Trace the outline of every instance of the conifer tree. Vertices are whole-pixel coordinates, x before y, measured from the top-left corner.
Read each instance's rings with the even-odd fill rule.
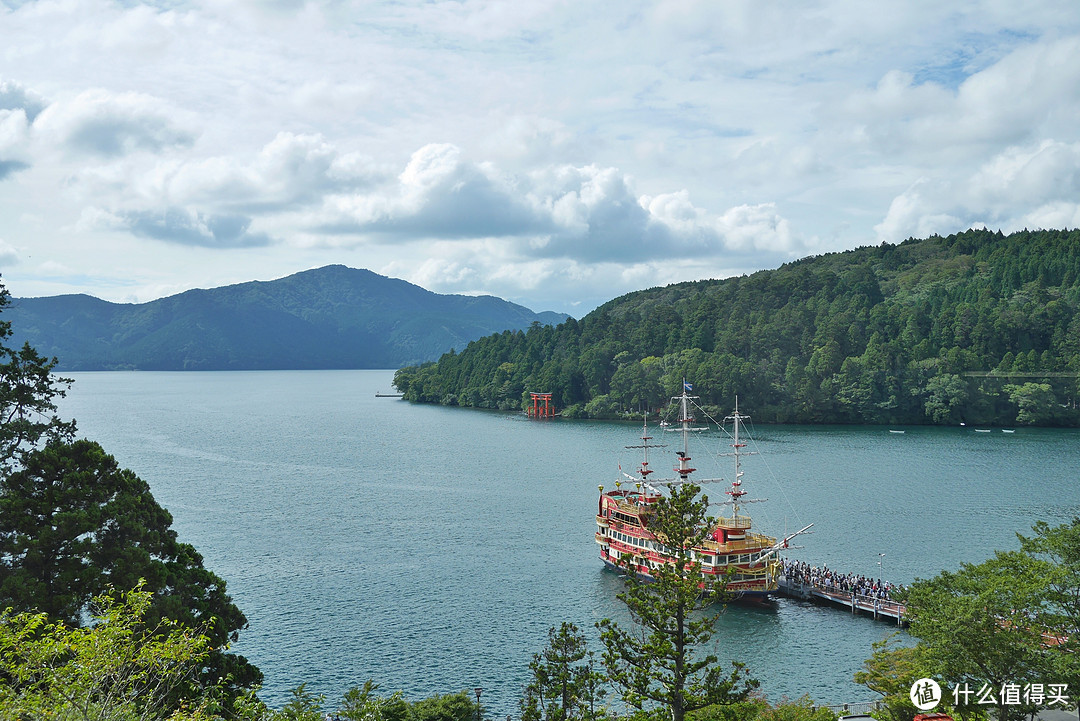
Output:
[[[603,659],[610,679],[621,689],[625,702],[640,710],[657,705],[667,708],[673,721],[684,721],[688,713],[712,705],[726,705],[742,701],[759,684],[748,676],[743,664],[733,660],[731,672],[725,672],[716,655],[702,651],[711,642],[719,610],[717,604],[725,599],[725,580],[705,579],[691,549],[705,540],[710,530],[707,497],[698,498],[698,486],[688,483],[676,486],[657,503],[648,526],[665,546],[672,561],[650,569],[651,581],[636,572],[633,559],[625,554],[618,560],[627,572],[627,589],[617,597],[625,603],[637,630],[628,631],[609,618],[597,623],[606,651]]]
[[[149,628],[167,618],[204,631],[212,646],[200,668],[199,684],[204,687],[221,685],[230,696],[262,681],[262,673],[242,657],[224,652],[248,621],[226,593],[225,581],[204,567],[202,557],[193,547],[178,540],[170,514],[155,501],[147,483],[119,465],[96,442],[73,439],[75,424],[58,419],[56,402],[70,382],[50,375],[57,361],[44,359],[28,344],[18,351],[9,347],[10,323],[0,320],[0,610],[10,608],[15,613],[38,612],[77,628],[90,614],[92,599],[112,587],[123,593],[143,583],[152,598],[147,614]],[[10,303],[9,293],[0,285],[0,311]]]
[[[9,470],[24,453],[36,447],[44,439],[60,440],[73,438],[75,422],[62,422],[56,414],[56,399],[63,397],[71,380],[55,377],[51,373],[57,361],[43,357],[27,343],[20,348],[11,347],[8,342],[12,336],[11,323],[0,319],[0,470]],[[9,291],[0,284],[0,312],[11,303]]]
[[[549,642],[542,652],[535,654],[529,665],[532,681],[525,687],[525,694],[521,701],[521,716],[524,721],[568,721],[572,719],[590,720],[604,717],[606,713],[601,704],[605,695],[603,675],[595,669],[585,636],[577,626],[564,621],[559,628],[549,628]]]

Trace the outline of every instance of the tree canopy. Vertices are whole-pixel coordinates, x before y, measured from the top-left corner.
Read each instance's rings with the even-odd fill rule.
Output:
[[[194,629],[170,620],[159,620],[151,632],[147,632],[148,614],[152,594],[138,586],[130,592],[105,594],[95,599],[94,623],[84,628],[71,626],[61,621],[52,621],[46,613],[0,613],[0,693],[0,716],[6,719],[79,719],[85,721],[147,721],[169,718],[173,721],[196,721],[217,704],[211,689],[199,689],[196,683],[199,668],[211,649],[208,638]],[[195,686],[195,694],[186,694],[190,704],[186,710],[175,710],[170,701],[180,689]]]
[[[890,717],[896,721],[909,721],[916,712],[906,696],[912,682],[920,678],[936,678],[943,691],[944,703],[966,718],[994,708],[999,721],[1026,717],[1055,698],[1053,688],[1080,688],[1080,636],[1080,518],[1054,528],[1040,521],[1031,537],[1019,534],[1020,550],[999,553],[982,563],[962,565],[960,569],[913,583],[905,595],[910,635],[918,640],[914,648],[879,645],[855,680],[884,695]]]
[[[141,584],[152,597],[145,616],[152,628],[167,619],[203,630],[211,646],[200,668],[200,683],[207,688],[222,683],[235,694],[261,680],[261,673],[242,657],[225,652],[248,621],[226,593],[226,582],[203,566],[203,558],[191,545],[179,542],[169,513],[156,502],[147,483],[122,467],[95,442],[74,439],[75,423],[61,421],[56,415],[55,399],[63,394],[67,382],[50,375],[56,361],[43,358],[27,345],[18,351],[9,347],[10,325],[0,321],[0,532],[0,609],[47,614],[48,618],[77,628],[90,616],[92,600],[110,588],[127,591]],[[0,287],[0,311],[9,301],[6,290]]]
[[[613,417],[656,407],[678,392],[683,377],[692,381],[704,404],[727,407],[736,393],[762,422],[833,423],[968,423],[1080,425],[1080,231],[1026,231],[1005,235],[980,229],[958,234],[869,247],[800,260],[772,270],[722,280],[687,282],[628,294],[604,304],[580,320],[570,319],[555,328],[535,324],[527,331],[508,331],[472,342],[462,352],[444,354],[437,363],[399,369],[394,382],[409,400],[471,407],[517,409],[527,402],[529,391],[552,392],[555,405],[568,416]]]

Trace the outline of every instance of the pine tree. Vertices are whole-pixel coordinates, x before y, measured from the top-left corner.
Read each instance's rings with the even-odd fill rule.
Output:
[[[698,498],[698,486],[689,483],[676,486],[657,505],[648,525],[666,547],[672,562],[652,568],[650,581],[637,574],[628,555],[619,558],[627,572],[627,589],[618,596],[626,605],[638,630],[628,631],[609,618],[597,623],[605,649],[604,662],[610,679],[622,690],[624,701],[640,710],[656,704],[668,709],[672,721],[684,721],[687,713],[712,705],[726,705],[742,701],[759,684],[748,676],[742,663],[732,661],[732,671],[725,673],[716,654],[702,654],[702,649],[711,642],[719,610],[717,604],[725,598],[725,580],[704,579],[699,562],[695,560],[691,549],[705,539],[712,527],[707,516],[708,498]]]
[[[521,701],[521,716],[524,721],[567,721],[574,719],[588,721],[607,716],[602,704],[604,694],[603,675],[596,670],[584,635],[576,625],[565,622],[558,628],[549,628],[549,644],[528,664],[533,680],[525,687],[525,694]]]
[[[58,360],[44,358],[28,344],[16,349],[7,344],[12,334],[10,322],[0,320],[0,470],[7,470],[17,463],[20,457],[46,439],[60,440],[73,438],[75,422],[62,422],[56,414],[56,399],[64,396],[66,389],[71,383],[70,379],[56,378],[51,373]],[[10,293],[0,284],[0,312],[11,303]]]

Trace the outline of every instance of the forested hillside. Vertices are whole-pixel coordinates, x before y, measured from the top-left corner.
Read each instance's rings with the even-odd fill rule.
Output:
[[[776,269],[719,281],[688,282],[632,293],[608,302],[579,321],[489,336],[469,344],[463,352],[443,355],[437,363],[399,369],[394,382],[409,400],[486,408],[522,407],[530,391],[551,391],[564,416],[613,417],[660,407],[688,380],[703,403],[728,410],[736,397],[758,422],[996,424],[1080,425],[1078,376],[1080,362],[1080,231],[1025,231],[1008,235],[973,229],[958,235],[914,240],[803,259]]]

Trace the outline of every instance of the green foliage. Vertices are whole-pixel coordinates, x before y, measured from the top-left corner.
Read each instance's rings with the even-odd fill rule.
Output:
[[[95,623],[84,628],[73,628],[62,622],[50,622],[47,614],[13,614],[9,611],[0,615],[0,685],[0,717],[7,719],[43,719],[97,721],[146,721],[169,718],[176,720],[206,718],[216,708],[212,689],[202,689],[197,685],[198,670],[209,654],[210,642],[204,634],[176,622],[161,619],[148,629],[151,594],[138,586],[135,590],[97,597]],[[181,690],[189,703],[175,712],[170,701]]]
[[[752,721],[771,706],[763,697],[752,695],[743,700],[721,705],[710,706],[688,713],[686,718],[690,721]]]
[[[997,560],[1004,572],[1036,580],[1039,584],[1034,603],[1028,610],[1036,625],[1055,641],[1047,656],[1055,677],[1069,684],[1072,689],[1080,688],[1080,636],[1076,632],[1080,627],[1080,518],[1074,518],[1072,522],[1054,527],[1040,521],[1033,527],[1034,535],[1029,537],[1018,534],[1021,545],[1020,552],[999,555]]]
[[[146,482],[124,469],[95,442],[81,440],[72,442],[54,442],[24,455],[23,465],[0,479],[0,605],[22,610],[36,610],[78,626],[93,597],[111,587],[130,589],[143,578],[147,590],[153,593],[149,614],[153,623],[165,617],[204,629],[213,644],[202,679],[209,686],[228,676],[235,690],[261,681],[261,674],[241,657],[221,652],[248,622],[226,593],[225,581],[203,567],[202,558],[192,546],[178,542],[170,514],[155,501]]]
[[[829,709],[815,705],[808,695],[794,701],[789,701],[763,709],[756,717],[756,721],[836,721],[837,715]]]
[[[61,422],[55,418],[55,399],[63,393],[62,381],[49,375],[55,361],[45,361],[27,346],[17,353],[7,346],[11,330],[6,320],[0,323],[0,447],[4,456],[0,465],[0,608],[9,607],[16,612],[37,612],[78,627],[91,609],[92,600],[110,588],[129,591],[141,582],[152,595],[146,614],[149,628],[157,628],[168,619],[205,632],[211,647],[199,668],[199,683],[206,688],[222,685],[233,697],[262,679],[258,670],[241,657],[224,652],[248,621],[227,595],[224,581],[203,567],[202,558],[192,546],[178,542],[170,514],[155,501],[147,484],[130,471],[121,468],[99,445],[87,440],[71,440],[75,424]],[[0,287],[0,310],[8,303],[7,292]],[[180,696],[171,700],[175,708],[185,700]]]
[[[739,702],[722,706],[710,706],[688,715],[689,721],[836,721],[837,715],[825,707],[816,706],[810,696],[806,696],[794,701],[786,699],[775,705],[771,705],[763,698],[751,697]]]
[[[0,470],[6,471],[18,462],[22,454],[37,447],[42,440],[67,440],[74,434],[74,422],[63,422],[56,415],[56,399],[64,396],[66,387],[72,382],[68,379],[56,378],[50,374],[58,361],[44,358],[27,343],[19,349],[10,344],[13,331],[9,321],[3,319],[0,323]],[[10,293],[0,285],[0,311],[7,309],[11,304]]]
[[[732,671],[725,673],[714,654],[701,655],[701,650],[711,642],[717,616],[713,605],[724,597],[724,579],[705,580],[691,549],[702,542],[712,527],[707,515],[708,499],[698,497],[699,487],[688,483],[675,486],[669,495],[658,502],[648,525],[667,547],[673,562],[651,568],[649,582],[638,576],[630,556],[624,555],[617,560],[627,571],[627,589],[617,597],[625,603],[637,628],[629,632],[608,618],[597,624],[606,650],[604,661],[610,679],[621,691],[625,702],[638,709],[647,709],[657,704],[667,709],[672,721],[682,721],[688,712],[714,705],[723,705],[743,701],[758,682],[749,679],[742,664],[734,662]]]
[[[910,700],[909,691],[914,682],[930,675],[930,665],[924,654],[924,646],[901,646],[897,644],[897,634],[873,644],[873,655],[863,663],[863,669],[854,675],[855,682],[864,685],[871,690],[882,695],[884,714],[878,715],[892,721],[911,721],[919,711]]]
[[[905,593],[910,634],[919,641],[914,648],[898,648],[880,643],[855,680],[882,694],[891,721],[909,721],[915,712],[906,695],[913,681],[924,676],[938,679],[943,688],[963,685],[975,692],[985,685],[998,691],[1007,683],[1019,685],[1065,683],[1074,688],[1080,680],[1079,641],[1075,630],[1080,627],[1080,517],[1071,523],[1052,528],[1043,522],[1036,524],[1032,538],[1019,535],[1021,547],[1019,551],[999,552],[992,558],[979,564],[963,564],[958,572],[944,572],[932,579],[916,581]],[[1001,721],[1023,718],[1037,709],[1033,706],[1007,704],[998,693],[997,718]],[[965,719],[981,716],[988,708],[973,697],[954,706],[948,697],[944,703]]]
[[[461,691],[454,694],[438,695],[412,703],[409,710],[408,721],[474,721],[478,716],[482,717],[483,710],[472,697],[468,691]]]
[[[558,628],[552,627],[549,631],[549,643],[540,653],[535,654],[529,665],[532,679],[525,689],[525,694],[520,703],[522,721],[566,721],[575,720],[590,721],[609,716],[602,703],[605,695],[603,674],[596,669],[584,635],[574,624],[565,622]]]
[[[270,721],[323,721],[322,709],[325,701],[325,695],[312,693],[306,689],[306,684],[302,684],[291,691],[292,697],[280,710],[272,715]]]
[[[1039,591],[1040,581],[1025,574],[1021,576],[1002,572],[992,560],[979,565],[964,565],[958,573],[944,572],[934,579],[919,581],[911,586],[906,600],[911,634],[920,640],[926,667],[942,680],[954,685],[965,683],[977,691],[984,684],[999,690],[1006,682],[1020,684],[1044,682],[1052,670],[1043,648],[1041,631],[1027,613]],[[1021,707],[998,704],[999,721],[1025,714]]]
[[[948,237],[938,236],[804,259],[772,270],[720,281],[687,282],[628,294],[604,304],[579,321],[571,318],[556,328],[538,326],[482,338],[432,364],[400,369],[394,383],[408,400],[486,408],[507,407],[507,391],[552,391],[556,406],[577,417],[625,418],[656,407],[676,393],[683,378],[691,380],[703,404],[728,407],[736,393],[759,422],[932,423],[1080,425],[1080,231],[1026,231],[1009,235],[973,230]]]
[[[1045,425],[1050,423],[1058,414],[1059,405],[1050,385],[1046,383],[1036,383],[1028,382],[1021,385],[1008,384],[1004,387],[1004,391],[1008,396],[1010,401],[1018,407],[1016,422],[1025,425]]]
[[[369,679],[362,687],[354,687],[345,693],[337,714],[339,718],[351,721],[406,721],[411,706],[404,699],[401,692],[396,692],[387,697],[379,697],[375,693],[379,686]]]

